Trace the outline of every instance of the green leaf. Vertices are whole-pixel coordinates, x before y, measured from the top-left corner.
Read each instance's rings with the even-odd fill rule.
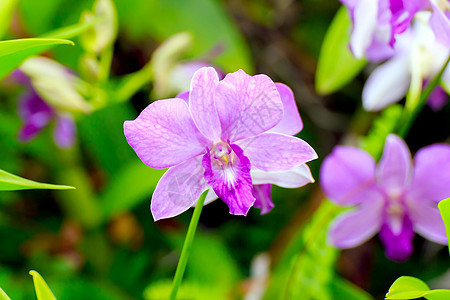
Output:
[[[37,271],[31,270],[28,274],[32,275],[35,288],[37,297],[38,300],[56,300],[56,298],[50,289],[45,281],[42,277]]]
[[[440,211],[442,219],[443,219],[445,226],[447,237],[448,243],[450,246],[450,198],[443,200],[438,203],[438,207]],[[449,247],[449,251],[450,253],[450,249]]]
[[[100,204],[106,221],[107,220],[116,215],[133,208],[143,201],[150,201],[152,193],[161,176],[162,176],[165,170],[157,169],[153,169],[145,165],[139,160],[130,162],[121,170],[118,173],[102,195]]]
[[[49,184],[41,183],[26,179],[12,174],[7,172],[0,169],[0,191],[24,190],[27,189],[58,189],[62,190],[69,189],[75,189],[71,186]]]
[[[390,288],[386,296],[386,299],[415,299],[423,297],[429,300],[443,300],[450,299],[450,290],[441,289],[431,290],[430,289],[425,282],[417,278],[409,276],[402,276],[395,281]]]
[[[42,52],[47,50],[51,47],[57,45],[63,44],[70,45],[74,45],[72,41],[60,39],[40,38],[29,38],[27,39],[20,39],[4,41],[0,41],[0,79],[7,75],[11,71],[18,66],[27,58],[33,55],[36,55]]]
[[[11,300],[7,294],[3,291],[4,290],[0,288],[0,300]]]
[[[362,59],[356,59],[350,51],[349,46],[351,22],[345,7],[343,5],[336,14],[325,36],[320,52],[316,74],[316,89],[319,94],[325,95],[330,94],[338,90],[353,79],[362,69],[366,65],[366,60]]]
[[[0,1],[0,39],[3,38],[3,37],[9,26],[13,13],[13,11],[17,3],[17,0],[4,0]]]

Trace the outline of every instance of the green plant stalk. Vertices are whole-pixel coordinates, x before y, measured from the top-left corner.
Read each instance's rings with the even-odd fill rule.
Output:
[[[126,102],[144,86],[149,83],[153,80],[153,75],[152,64],[150,60],[143,68],[138,71],[131,74],[125,76],[120,83],[116,91],[115,101],[120,103],[122,102]]]
[[[108,81],[110,73],[111,65],[113,57],[113,46],[109,46],[102,52],[99,58],[100,68],[101,74],[100,72],[99,81],[103,83]]]
[[[426,104],[428,98],[436,86],[437,86],[441,79],[442,75],[450,61],[450,56],[438,74],[429,82],[420,96],[418,103],[412,107],[406,106],[404,110],[404,115],[401,122],[398,130],[398,134],[403,137],[406,137],[414,121],[423,108]]]
[[[200,197],[195,208],[189,225],[187,233],[182,250],[173,281],[172,290],[170,296],[170,300],[175,300],[177,295],[178,290],[182,280],[183,276],[187,263],[192,247],[193,240],[198,223],[207,193],[206,190]]]

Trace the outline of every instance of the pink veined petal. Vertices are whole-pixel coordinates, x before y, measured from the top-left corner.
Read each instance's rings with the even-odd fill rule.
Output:
[[[450,145],[444,144],[434,144],[420,149],[416,154],[414,158],[414,173],[412,183],[409,192],[410,195],[417,199],[430,200],[437,202],[450,197]]]
[[[394,196],[400,194],[410,183],[413,170],[412,167],[412,159],[408,147],[402,139],[396,135],[390,134],[386,139],[382,157],[381,158],[376,171],[377,173],[377,183],[386,193],[394,195]]]
[[[221,128],[214,100],[215,91],[219,81],[218,75],[214,68],[210,67],[203,67],[195,72],[191,82],[189,97],[189,107],[194,121],[201,133],[211,140],[216,141],[220,139]]]
[[[255,136],[272,128],[281,121],[283,114],[283,105],[279,94],[273,81],[267,76],[262,74],[253,76],[249,76],[243,70],[238,71],[227,75],[218,85],[216,90],[215,99],[216,106],[220,121],[222,130],[222,140],[231,142]]]
[[[419,234],[425,238],[439,244],[447,244],[447,238],[444,223],[441,216],[437,206],[437,203],[429,200],[411,197],[407,199],[408,213],[412,221],[414,226],[414,230]]]
[[[228,205],[230,214],[239,215],[246,215],[249,209],[253,206],[255,199],[252,193],[252,182],[250,174],[250,160],[243,154],[243,150],[237,145],[231,144],[230,146],[237,158],[237,161],[222,167],[212,163],[210,152],[207,152],[203,157],[202,164],[205,171],[204,173],[204,177],[207,183],[211,186],[218,197]]]
[[[184,100],[175,98],[173,99],[160,100],[148,105],[134,121],[125,121],[124,126],[124,132],[128,142],[142,161],[147,165],[153,168],[165,168],[174,166],[205,152],[205,148],[209,145],[209,141],[199,132],[192,119],[188,106]]]
[[[378,1],[366,0],[360,0],[356,5],[353,11],[353,28],[350,40],[350,47],[355,57],[359,59],[364,58],[366,49],[370,46],[372,41],[375,31],[377,27],[377,13],[378,9],[377,4]]]
[[[76,126],[74,121],[71,115],[67,114],[65,115],[61,115],[56,118],[56,123],[53,134],[55,142],[60,148],[65,149],[72,147],[75,141],[76,135]]]
[[[389,222],[384,222],[381,228],[379,236],[383,244],[384,244],[386,257],[392,260],[400,262],[404,261],[410,257],[413,251],[413,247],[412,243],[414,236],[413,225],[411,221],[407,215],[404,215],[401,220],[397,220],[400,221],[398,231],[393,229]]]
[[[389,105],[398,101],[404,97],[409,87],[410,81],[411,79],[408,61],[408,55],[397,55],[392,58],[374,70],[367,80],[363,89],[362,96],[363,105],[366,110],[372,111],[376,111],[388,106]]]
[[[289,135],[295,135],[299,133],[303,129],[303,125],[292,90],[286,85],[281,83],[274,83],[280,95],[281,99],[283,103],[283,116],[280,122],[274,127],[267,132],[275,133],[281,133]]]
[[[298,165],[308,162],[317,158],[317,155],[312,147],[307,143],[299,138],[277,133],[264,133],[257,136],[237,142],[240,147],[244,149],[244,154],[251,160],[252,168],[256,168],[267,172],[274,171],[287,171]]]
[[[152,197],[151,206],[151,211],[155,221],[176,216],[187,210],[196,203],[199,197],[208,187],[203,177],[203,169],[201,163],[201,157],[194,157],[181,164],[170,168],[161,178],[156,187]]]
[[[429,22],[430,26],[434,33],[436,40],[437,41],[447,47],[450,47],[450,22],[449,18],[433,1],[429,1],[433,9],[433,12],[430,18]]]
[[[281,187],[288,188],[297,188],[305,185],[309,183],[313,183],[314,179],[309,168],[306,164],[302,164],[287,171],[271,172],[267,172],[256,169],[251,170],[252,181],[254,185],[273,184]]]
[[[333,220],[328,231],[328,242],[334,246],[341,249],[352,248],[360,245],[367,241],[379,231],[382,223],[382,212],[383,202],[380,198],[370,203],[365,203],[354,210],[342,213]]]
[[[271,184],[264,184],[262,185],[255,185],[254,184],[252,193],[256,199],[255,204],[254,202],[254,207],[257,208],[261,209],[261,215],[265,214],[269,212],[273,209],[274,205],[271,199]]]
[[[353,205],[361,203],[380,196],[380,193],[375,185],[375,160],[366,152],[355,147],[347,147],[339,146],[334,148],[331,154],[326,158],[322,164],[320,172],[320,181],[322,188],[329,199],[342,206]]]

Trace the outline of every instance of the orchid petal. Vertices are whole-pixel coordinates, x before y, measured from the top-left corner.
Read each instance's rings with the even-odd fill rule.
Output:
[[[24,123],[23,127],[19,130],[19,139],[24,142],[29,140],[33,138],[40,133],[43,128],[48,125],[48,124],[55,115],[54,110],[46,103],[33,91],[32,91],[23,95],[19,103],[18,111],[21,118],[23,119]]]
[[[274,127],[267,132],[275,133],[281,133],[289,135],[295,135],[299,133],[302,129],[303,125],[292,90],[286,85],[281,83],[274,83],[280,95],[281,100],[283,103],[283,116],[280,122]]]
[[[176,216],[187,210],[196,203],[199,197],[208,187],[203,177],[203,170],[200,157],[194,157],[176,166],[170,168],[161,178],[156,187],[152,197],[151,206],[151,210],[154,220],[156,221],[160,219],[169,218]]]
[[[380,196],[380,192],[376,189],[375,182],[375,160],[366,152],[354,147],[347,147],[339,146],[334,148],[333,152],[323,161],[320,173],[320,182],[325,193],[331,200],[340,205],[354,205]]]
[[[187,91],[183,92],[177,95],[176,98],[182,99],[186,101],[186,103],[189,103],[189,97],[190,91]]]
[[[271,184],[264,184],[262,185],[255,185],[254,184],[252,193],[256,199],[255,203],[254,203],[253,207],[262,209],[261,210],[261,215],[265,214],[269,212],[273,209],[274,205],[271,199]]]
[[[449,18],[433,1],[429,1],[433,9],[433,12],[430,18],[429,22],[430,26],[434,33],[436,40],[437,41],[447,47],[450,47],[450,22]]]
[[[400,100],[405,95],[408,90],[410,81],[411,80],[409,68],[408,57],[405,55],[399,55],[394,57],[374,70],[367,80],[363,89],[362,98],[364,109],[371,111],[376,111]]]
[[[237,144],[244,149],[246,155],[250,160],[252,164],[252,168],[256,168],[267,172],[274,171],[286,171],[291,169],[294,167],[312,160],[316,159],[317,155],[312,147],[307,143],[299,138],[277,133],[264,133],[255,137],[239,141]]]
[[[416,153],[414,160],[414,174],[411,186],[409,192],[414,198],[434,201],[438,202],[446,198],[450,197],[450,145],[444,144],[435,144],[421,149]]]
[[[248,76],[244,71],[240,70],[236,72],[228,74],[218,85],[216,90],[215,99],[216,106],[220,121],[222,130],[222,141],[230,140],[231,142],[255,136],[272,128],[281,121],[283,114],[283,105],[279,94],[273,81],[265,75]]]
[[[225,166],[219,166],[216,164],[211,162],[211,156],[208,151],[203,157],[202,164],[205,170],[204,177],[207,183],[213,188],[215,193],[228,205],[230,214],[239,215],[246,215],[249,209],[253,206],[255,199],[252,193],[252,182],[250,174],[250,162],[248,158],[244,156],[243,151],[239,146],[233,144],[230,145],[236,156],[237,161],[232,164],[231,163]]]
[[[188,106],[184,100],[175,98],[173,99],[160,100],[148,105],[134,121],[125,121],[124,126],[125,135],[128,142],[142,161],[147,165],[153,168],[164,168],[176,165],[205,152],[205,148],[209,143],[203,135],[199,132],[192,119]]]
[[[442,109],[442,108],[447,102],[448,97],[447,94],[443,88],[439,86],[436,86],[429,96],[427,100],[427,102],[431,109],[435,111]]]
[[[288,188],[297,188],[305,185],[309,183],[313,183],[314,179],[309,168],[306,164],[302,164],[287,171],[271,172],[266,172],[261,170],[255,169],[251,170],[252,181],[254,185],[273,184],[281,187]]]
[[[382,223],[382,213],[383,201],[379,199],[369,203],[365,203],[356,209],[351,211],[342,213],[332,221],[328,233],[328,242],[334,246],[341,249],[352,248],[360,245],[368,240],[378,232]]]
[[[389,223],[384,223],[381,228],[379,236],[384,245],[385,249],[385,253],[388,258],[392,260],[402,262],[409,258],[413,251],[413,247],[412,242],[414,235],[413,226],[411,220],[407,216],[403,216],[400,221],[398,230],[394,230]]]
[[[410,183],[412,172],[412,162],[411,155],[407,146],[401,138],[395,135],[391,134],[386,139],[382,157],[381,158],[377,168],[377,177],[378,185],[384,189],[388,194],[397,195],[401,193],[405,187]]]
[[[76,126],[74,121],[71,115],[65,114],[67,115],[58,116],[56,120],[56,125],[54,131],[54,139],[56,143],[60,148],[65,149],[72,147],[75,141],[76,131]]]
[[[201,133],[212,141],[219,141],[221,129],[219,120],[214,101],[214,94],[219,81],[218,75],[214,68],[210,67],[205,67],[196,71],[192,79],[189,97],[189,107],[194,121]]]
[[[419,234],[425,238],[434,242],[441,244],[447,244],[447,239],[444,222],[443,221],[436,202],[423,199],[416,198],[410,197],[407,202],[409,216],[414,224],[414,230]]]
[[[365,56],[365,52],[371,43],[373,38],[374,33],[377,27],[377,13],[378,9],[377,5],[377,1],[369,0],[360,0],[354,8],[353,13],[353,29],[350,40],[350,46],[353,53],[356,58],[361,59]]]

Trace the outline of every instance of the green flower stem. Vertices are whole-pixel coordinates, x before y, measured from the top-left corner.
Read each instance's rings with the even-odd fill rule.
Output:
[[[150,60],[143,68],[138,71],[131,74],[125,76],[119,84],[118,89],[117,87],[115,98],[116,102],[126,102],[144,86],[153,80],[153,75],[152,64]]]
[[[442,75],[450,61],[450,57],[449,57],[443,67],[437,75],[429,82],[424,90],[421,94],[417,104],[411,107],[407,105],[404,110],[404,115],[400,123],[400,126],[398,132],[399,136],[405,137],[408,133],[414,121],[423,108],[426,104],[428,98],[432,92],[439,83]]]
[[[175,275],[173,281],[172,290],[170,296],[170,300],[175,300],[177,295],[178,290],[182,280],[183,276],[192,247],[193,240],[198,223],[207,193],[206,190],[200,197],[195,208],[189,225],[187,233],[182,250],[179,262],[178,263]]]

